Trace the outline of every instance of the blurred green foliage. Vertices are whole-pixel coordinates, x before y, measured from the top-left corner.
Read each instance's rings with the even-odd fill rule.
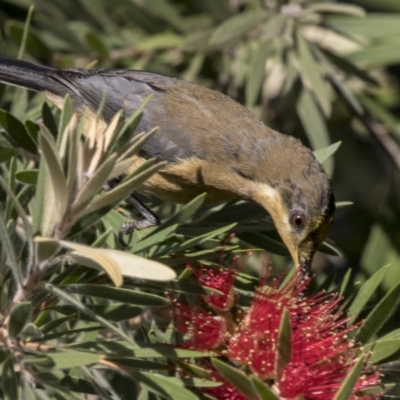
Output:
[[[187,79],[224,92],[248,107],[274,129],[296,136],[316,150],[341,142],[339,150],[322,164],[332,179],[337,202],[353,202],[351,206],[338,208],[331,238],[343,256],[338,258],[333,247],[325,244],[325,254],[318,254],[314,262],[318,283],[332,289],[341,283],[347,271],[351,268],[347,290],[359,282],[364,282],[386,264],[391,263],[363,305],[360,316],[365,317],[372,306],[387,298],[385,317],[368,339],[375,339],[397,328],[400,315],[396,296],[400,275],[400,108],[399,84],[400,72],[400,4],[398,0],[354,0],[350,2],[299,0],[113,0],[73,0],[0,0],[1,54],[29,59],[56,67],[125,68],[142,69]],[[259,253],[248,261],[247,268],[254,274],[271,258],[277,267],[286,268],[286,253],[262,210],[252,205],[241,203],[199,209],[201,198],[185,208],[145,199],[165,223],[154,232],[134,234],[131,250],[173,266],[179,263],[170,256],[172,251],[191,260],[208,259],[223,249],[220,234],[235,231],[238,237],[224,247],[227,253],[252,248],[261,248],[274,254]],[[50,135],[60,130],[62,115],[45,105],[43,96],[1,86],[0,93],[2,108],[10,113],[1,110],[0,160],[3,176],[23,206],[32,210],[38,176],[37,138],[39,121],[43,122]],[[36,320],[22,328],[48,339],[61,337],[69,327],[71,315],[66,309],[57,318],[49,311],[39,313],[38,307],[44,300],[39,297],[32,309],[24,305],[14,312],[31,322],[32,311]],[[102,228],[90,229],[80,236],[80,242],[115,247],[113,234],[126,218],[114,210],[102,219]],[[87,389],[88,381],[103,398],[111,398],[113,391],[95,370],[83,369],[73,378],[64,377],[67,387]],[[60,275],[48,276],[45,281],[78,285],[98,278],[98,272],[86,271],[81,277],[82,267],[75,266],[75,272],[64,270]],[[6,230],[21,228],[8,222],[19,213],[2,191],[2,212]],[[76,333],[83,332],[87,340],[95,340],[96,322],[85,323],[79,321],[73,327]],[[3,385],[16,381],[11,363],[2,351]],[[43,367],[41,379],[49,385],[61,377]],[[74,368],[68,357],[51,360],[62,368]],[[112,384],[122,387],[129,381],[115,374],[110,377]],[[162,293],[162,287],[144,285],[145,291],[154,295]],[[395,360],[399,351],[380,357],[378,362]],[[128,331],[128,324],[122,322],[117,310],[115,315],[122,331]],[[27,257],[27,248],[21,245],[20,261]],[[50,360],[39,355],[35,362],[44,364]],[[131,389],[119,394],[121,398],[130,398]],[[142,340],[151,343],[152,338],[142,333]],[[3,278],[2,288],[11,279],[9,275]],[[59,388],[52,386],[55,393],[63,399]],[[97,361],[84,355],[88,365]],[[107,316],[108,305],[98,313]],[[131,289],[141,289],[136,282]],[[135,380],[145,379],[135,374]],[[75,300],[80,297],[67,294]]]

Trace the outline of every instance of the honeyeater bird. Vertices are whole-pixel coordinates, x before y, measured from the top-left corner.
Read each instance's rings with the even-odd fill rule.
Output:
[[[274,131],[266,126],[244,107],[222,93],[180,79],[143,71],[129,70],[91,70],[71,68],[55,69],[16,59],[0,57],[0,82],[41,92],[56,105],[61,107],[65,96],[70,95],[75,113],[81,114],[86,110],[95,114],[106,92],[106,100],[101,119],[107,125],[117,111],[122,110],[125,118],[129,117],[148,96],[153,95],[145,108],[140,124],[132,135],[159,126],[158,131],[143,147],[138,155],[135,166],[153,157],[166,162],[165,167],[145,182],[137,191],[153,195],[170,202],[185,203],[202,193],[207,192],[206,202],[221,202],[238,199],[255,202],[262,206],[270,215],[295,264],[304,271],[308,269],[315,251],[326,236],[332,223],[335,206],[333,193],[328,178],[310,150],[293,137]],[[121,228],[123,233],[128,233],[135,229],[157,224],[158,220],[137,198],[132,198],[145,220],[127,223]]]

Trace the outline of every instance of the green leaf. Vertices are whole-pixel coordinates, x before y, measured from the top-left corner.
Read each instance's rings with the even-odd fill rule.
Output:
[[[23,43],[25,27],[23,24],[14,20],[9,19],[5,22],[4,26],[9,35],[16,44],[22,48],[25,48],[27,52],[32,55],[43,61],[48,61],[51,57],[51,52],[44,42],[40,38],[29,26],[29,30],[26,33],[26,42],[25,46],[21,46]]]
[[[67,285],[65,289],[69,292],[98,297],[116,301],[124,302],[128,304],[155,306],[165,306],[170,302],[163,297],[148,293],[136,290],[119,288],[104,285],[88,284],[83,284]]]
[[[73,115],[73,111],[72,104],[69,94],[64,99],[63,105],[61,113],[58,131],[60,134],[64,133],[65,130],[68,125],[71,121]]]
[[[349,59],[353,62],[359,65],[364,69],[375,67],[387,66],[391,65],[398,64],[400,60],[399,49],[400,51],[400,41],[398,37],[397,37],[392,39],[392,38],[383,40],[375,45],[371,45],[367,48],[360,50],[349,55]]]
[[[45,160],[50,180],[50,184],[53,191],[54,201],[57,211],[58,218],[57,221],[63,217],[67,206],[68,199],[68,195],[66,179],[54,140],[48,133],[42,130],[41,135],[39,137],[39,144]]]
[[[55,139],[57,139],[58,132],[57,125],[54,118],[53,114],[50,108],[46,102],[44,102],[42,106],[42,118],[43,122],[47,128],[54,138]]]
[[[0,110],[0,124],[6,131],[17,146],[21,147],[31,153],[37,154],[37,147],[28,133],[23,123],[21,122],[11,114],[4,110]]]
[[[169,370],[170,366],[165,363],[146,360],[140,360],[135,358],[124,356],[118,357],[112,356],[107,358],[107,360],[117,365],[122,368],[129,373],[130,371],[139,370]]]
[[[94,212],[103,208],[109,205],[117,202],[128,196],[140,184],[151,176],[166,164],[164,162],[160,162],[150,166],[140,173],[136,174],[124,181],[108,192],[100,197],[95,199],[83,210],[75,215],[75,221],[76,221],[84,216]],[[148,160],[148,162],[153,162],[152,160]]]
[[[284,308],[281,318],[279,330],[278,334],[276,363],[275,368],[276,374],[280,377],[286,365],[290,362],[291,358],[292,349],[291,348],[291,329],[290,316],[288,310]]]
[[[239,369],[232,367],[216,358],[212,358],[211,361],[213,365],[228,382],[234,386],[243,394],[250,400],[258,400],[258,396],[256,391],[252,384],[251,380],[242,372]]]
[[[74,201],[73,207],[76,212],[80,212],[86,207],[89,202],[93,200],[94,196],[98,194],[101,190],[107,181],[114,167],[118,155],[114,152],[108,159],[104,161],[85,184],[79,192],[76,197]]]
[[[251,376],[250,379],[260,398],[260,400],[280,400],[280,398],[272,391],[268,385],[258,378],[254,376]]]
[[[124,332],[115,326],[106,319],[97,314],[89,308],[76,299],[54,285],[48,283],[44,284],[45,289],[72,305],[74,308],[90,318],[98,322],[128,342],[134,345],[134,340]],[[113,307],[105,309],[108,311],[113,309]],[[125,310],[127,308],[127,305],[123,304]],[[130,309],[133,306],[128,306]]]
[[[10,203],[14,207],[22,221],[25,232],[25,239],[27,243],[28,250],[27,265],[29,269],[32,265],[34,257],[34,251],[33,236],[30,221],[23,207],[18,199],[15,194],[0,175],[0,185],[6,194]],[[10,265],[17,268],[13,272],[15,278],[21,280],[22,274],[18,267],[18,265],[14,262]],[[9,240],[9,236],[8,232],[5,232],[5,226],[6,222],[3,215],[2,220],[4,225],[3,228],[5,234],[8,238],[4,240],[4,244]],[[11,247],[11,244],[6,245]],[[11,253],[8,254],[11,255]]]
[[[297,32],[297,48],[300,65],[300,72],[304,87],[313,93],[323,113],[327,117],[329,117],[331,113],[331,102],[328,91],[327,84],[322,75],[320,65],[315,58],[308,44],[301,34]],[[302,91],[304,94],[305,90]]]
[[[8,230],[6,221],[4,220],[5,216],[2,204],[0,204],[0,238],[1,250],[5,259],[5,265],[8,265],[10,267],[15,279],[16,279],[18,284],[22,285],[23,280],[22,276],[22,272],[19,265],[15,248]]]
[[[99,36],[92,32],[88,32],[85,37],[87,42],[92,49],[102,57],[108,57],[108,49]]]
[[[342,142],[340,141],[339,141],[332,144],[327,147],[319,149],[313,152],[315,157],[320,164],[322,164],[338,150]]]
[[[181,251],[185,250],[185,249],[193,247],[194,245],[198,245],[202,243],[207,240],[225,233],[233,229],[236,225],[235,222],[234,224],[230,224],[212,231],[210,231],[202,235],[197,236],[189,239],[175,247],[173,248],[174,252]]]
[[[203,352],[191,350],[175,348],[170,345],[159,343],[154,344],[148,343],[137,343],[137,346],[133,346],[132,344],[125,341],[118,341],[114,340],[104,341],[98,340],[100,341],[71,343],[67,345],[68,348],[72,348],[95,352],[100,352],[109,355],[125,355],[130,357],[145,358],[166,358],[170,359],[185,358],[201,358],[215,356],[215,353],[211,352]]]
[[[17,152],[17,151],[15,148],[11,147],[6,147],[0,146],[0,163],[2,163],[10,160]]]
[[[93,315],[89,315],[84,312],[85,311],[77,310],[72,305],[68,305],[54,306],[48,309],[55,311],[67,316],[74,315],[76,319],[87,321],[98,320],[93,316],[94,314],[98,317],[105,319],[111,322],[116,322],[125,321],[134,318],[143,313],[143,309],[140,307],[123,303],[115,303],[115,302],[109,305],[96,304],[92,305],[87,305],[86,307]]]
[[[17,376],[14,370],[14,362],[11,355],[4,362],[2,367],[2,375],[1,373],[2,384],[3,400],[14,400],[19,399],[19,392],[17,382]]]
[[[16,179],[21,182],[24,183],[32,185],[34,185],[37,183],[38,177],[38,170],[23,170],[25,171],[20,171],[15,174]]]
[[[86,365],[96,364],[105,357],[98,354],[83,352],[66,352],[64,353],[47,353],[47,355],[54,363],[54,368],[63,369],[69,369]]]
[[[8,333],[10,338],[13,339],[18,336],[18,335],[22,330],[29,320],[31,316],[32,311],[32,307],[30,302],[22,302],[13,306],[10,314],[9,329]]]
[[[370,357],[371,362],[374,364],[380,363],[400,351],[400,337],[395,339],[390,339],[384,340],[380,339],[373,343],[365,345],[364,348],[365,351],[371,354]],[[398,358],[396,355],[396,359]]]
[[[206,197],[206,192],[193,199],[188,203],[181,208],[177,213],[173,215],[165,221],[160,225],[146,235],[143,236],[143,239],[154,236],[157,233],[163,231],[168,227],[185,223],[191,217],[195,214],[202,205]]]
[[[335,396],[333,400],[348,400],[350,397],[356,384],[361,372],[364,361],[364,357],[360,357],[351,370],[344,381],[341,387]]]
[[[324,3],[320,2],[322,3],[311,4],[307,7],[306,11],[311,11],[317,13],[325,13],[323,12],[331,13],[346,14],[358,17],[365,17],[366,12],[363,8],[353,5],[342,3]]]
[[[279,241],[269,237],[267,235],[257,232],[245,232],[236,234],[236,236],[245,242],[251,245],[265,250],[272,253],[284,256],[288,256],[289,252],[284,244]]]
[[[359,35],[370,38],[398,37],[400,34],[400,14],[396,13],[374,13],[370,12],[362,19],[356,17],[344,16],[326,16],[323,21],[330,27],[336,30],[352,35]]]
[[[258,45],[252,50],[252,56],[249,63],[249,69],[247,74],[246,87],[246,103],[247,107],[253,106],[256,102],[259,95],[261,91],[262,85],[265,78],[266,63],[268,55],[270,54],[272,50],[264,40],[256,44]]]
[[[377,290],[382,282],[390,267],[390,265],[387,265],[379,269],[374,275],[373,275],[362,285],[352,303],[349,308],[348,313],[351,318],[347,324],[352,325],[360,314],[364,309],[369,300],[376,294]]]
[[[270,15],[267,11],[261,10],[253,10],[238,14],[226,20],[219,26],[214,31],[210,39],[210,44],[222,46],[239,39],[255,28],[261,23],[267,20]]]
[[[351,273],[352,273],[351,269],[348,269],[348,270],[343,278],[341,283],[340,285],[339,296],[343,297],[346,293],[346,291],[349,286],[348,286],[350,281]]]
[[[357,331],[356,336],[356,340],[362,343],[366,343],[383,325],[390,317],[397,307],[399,301],[400,295],[400,282],[398,282],[379,302],[369,314],[360,327]]]
[[[131,375],[135,380],[146,387],[152,392],[171,399],[178,400],[195,400],[199,398],[190,391],[182,387],[182,383],[176,378],[168,377],[152,373],[146,372],[133,372]]]
[[[176,225],[169,226],[159,231],[153,235],[150,235],[146,238],[136,243],[131,246],[131,250],[139,253],[150,248],[155,245],[164,242],[171,234],[175,232],[179,225],[175,224]]]
[[[330,138],[325,121],[311,94],[307,89],[303,88],[296,105],[296,110],[313,148],[324,148],[329,146],[330,142]],[[329,176],[333,170],[333,159],[327,159],[323,167]]]

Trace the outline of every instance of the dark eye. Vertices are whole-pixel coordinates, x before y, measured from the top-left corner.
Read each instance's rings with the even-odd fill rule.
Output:
[[[292,214],[290,221],[293,226],[297,228],[302,228],[304,227],[306,223],[306,219],[305,215],[299,212],[296,212]]]

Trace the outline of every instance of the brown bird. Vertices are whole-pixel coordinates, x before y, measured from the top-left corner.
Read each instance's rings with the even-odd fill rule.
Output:
[[[210,203],[239,199],[255,202],[262,206],[270,214],[283,241],[289,250],[295,264],[305,273],[310,266],[313,255],[327,234],[332,223],[335,206],[333,193],[327,177],[309,149],[303,146],[299,140],[268,128],[247,109],[222,93],[179,79],[142,71],[128,70],[91,70],[68,68],[59,70],[20,60],[0,57],[0,81],[9,84],[41,92],[51,101],[60,107],[66,94],[70,96],[75,112],[82,114],[86,108],[95,114],[106,91],[107,95],[102,115],[103,124],[108,124],[116,112],[122,109],[124,117],[128,118],[148,96],[152,96],[144,111],[140,124],[132,135],[159,126],[157,133],[143,146],[135,165],[139,165],[147,159],[154,157],[167,162],[166,167],[150,178],[139,188],[139,192],[156,196],[164,200],[184,204],[203,192],[207,193],[206,201]],[[128,222],[121,228],[123,234],[159,223],[157,217],[133,196],[133,201],[146,219],[140,221]]]

